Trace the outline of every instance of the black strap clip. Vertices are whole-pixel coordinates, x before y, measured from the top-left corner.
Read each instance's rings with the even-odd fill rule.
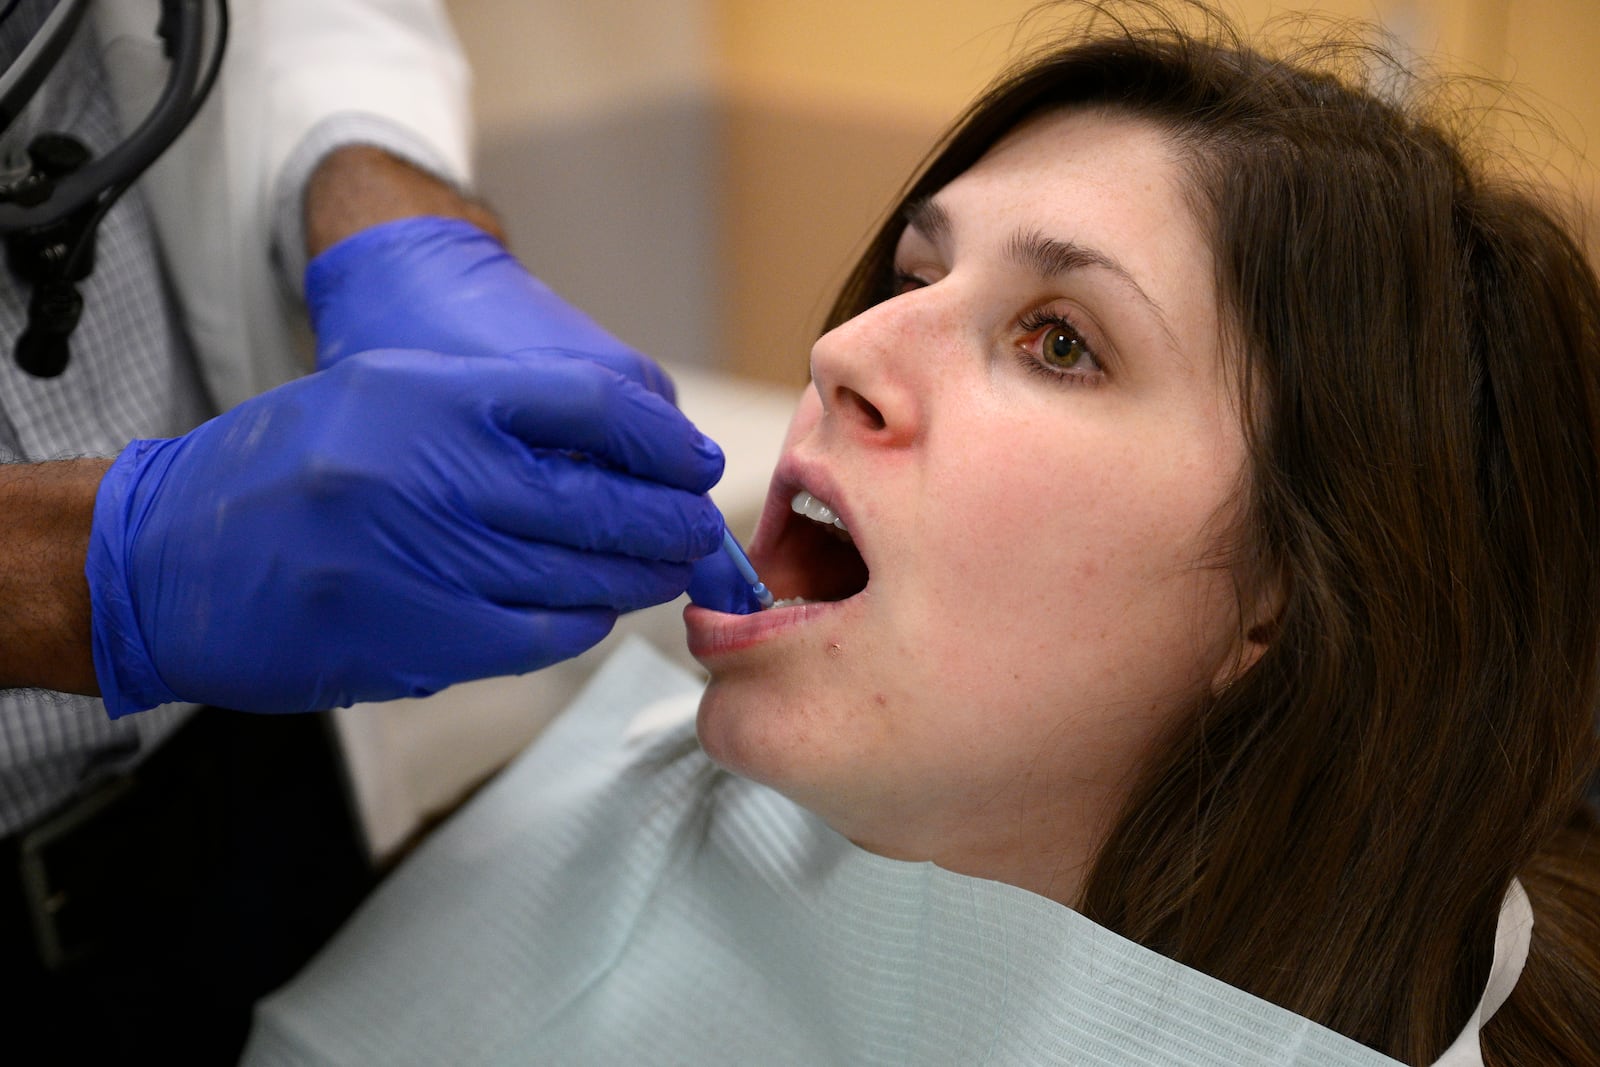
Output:
[[[15,357],[21,369],[34,376],[48,379],[64,372],[70,358],[69,339],[81,317],[84,302],[76,284],[93,272],[95,253],[95,232],[100,212],[93,201],[55,223],[5,234],[6,261],[15,277],[32,285],[26,328],[16,341]],[[46,202],[60,180],[88,165],[93,155],[82,142],[68,134],[46,132],[35,136],[28,146],[29,170],[21,178],[0,187],[0,202],[31,206]]]

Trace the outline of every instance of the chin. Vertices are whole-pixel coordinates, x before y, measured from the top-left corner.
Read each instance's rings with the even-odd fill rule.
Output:
[[[796,788],[815,778],[818,767],[828,762],[823,743],[834,738],[836,733],[818,720],[821,709],[799,706],[775,697],[772,683],[745,678],[713,678],[700,703],[696,724],[698,740],[710,759],[723,769],[796,798]]]
[[[699,743],[712,761],[722,768],[738,775],[760,781],[767,780],[760,770],[765,759],[769,759],[781,739],[773,736],[771,711],[751,704],[750,695],[757,689],[738,680],[713,676],[701,700],[696,721],[696,730]]]

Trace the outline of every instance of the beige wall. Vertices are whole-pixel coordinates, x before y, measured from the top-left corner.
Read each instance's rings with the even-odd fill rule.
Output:
[[[1595,70],[1600,51],[1600,3],[1595,0],[1505,0],[1504,41],[1495,73],[1523,87],[1527,104],[1547,116],[1555,129],[1545,130],[1536,125],[1523,136],[1513,138],[1521,149],[1550,166],[1549,179],[1559,187],[1569,189],[1590,221],[1586,240],[1592,262],[1600,263],[1600,238],[1593,221],[1600,218],[1600,178],[1596,165],[1600,160],[1600,90],[1596,86]],[[1513,119],[1502,119],[1501,127],[1520,125]]]
[[[796,5],[775,0],[721,0],[717,5],[717,46],[723,113],[723,208],[720,236],[722,335],[729,366],[747,375],[796,385],[806,382],[808,350],[825,313],[830,291],[838,285],[865,236],[942,126],[1004,63],[1017,18],[1032,5],[1028,0],[964,0],[939,4],[936,18],[917,0],[881,0],[871,3],[828,0]]]
[[[802,102],[810,106],[859,112],[893,121],[941,122],[980,89],[1004,60],[1018,19],[1034,4],[1033,0],[949,0],[933,5],[917,0],[816,0],[803,4],[771,0],[722,0],[716,6],[721,85],[732,95],[755,100]]]
[[[722,328],[730,364],[746,374],[787,382],[804,381],[805,352],[821,321],[829,297],[867,234],[939,130],[1006,60],[1017,40],[1013,27],[1036,5],[1029,0],[962,0],[931,6],[911,0],[815,0],[802,6],[781,0],[720,0],[717,6],[717,52],[726,109],[720,296],[726,302]],[[1600,51],[1600,3],[1595,0],[1328,0],[1294,3],[1255,0],[1223,5],[1246,26],[1257,29],[1273,18],[1284,28],[1317,25],[1317,17],[1378,22],[1408,51],[1443,70],[1514,79],[1526,87],[1530,106],[1549,113],[1560,136],[1581,143],[1584,130],[1600,131],[1600,94],[1592,89],[1590,67]],[[1573,186],[1582,204],[1596,205],[1595,185],[1551,136],[1528,130],[1515,138],[1534,158],[1552,161],[1552,181]],[[1495,120],[1495,127],[1507,133],[1516,121]]]
[[[472,63],[475,80],[474,104],[479,125],[489,137],[538,125],[577,122],[627,108],[644,99],[701,94],[711,86],[716,66],[707,0],[508,0],[445,0],[454,24]]]

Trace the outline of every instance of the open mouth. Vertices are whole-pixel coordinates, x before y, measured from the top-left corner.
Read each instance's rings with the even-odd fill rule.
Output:
[[[776,608],[802,603],[846,600],[866,588],[869,578],[868,568],[843,520],[831,506],[805,489],[799,489],[792,495],[787,520],[759,562],[762,577],[777,599]]]

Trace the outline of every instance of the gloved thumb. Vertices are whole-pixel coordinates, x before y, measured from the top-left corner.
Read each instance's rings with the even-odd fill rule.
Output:
[[[760,607],[750,587],[724,552],[718,550],[694,563],[688,593],[691,601],[699,606],[718,611],[737,614],[752,614]]]

